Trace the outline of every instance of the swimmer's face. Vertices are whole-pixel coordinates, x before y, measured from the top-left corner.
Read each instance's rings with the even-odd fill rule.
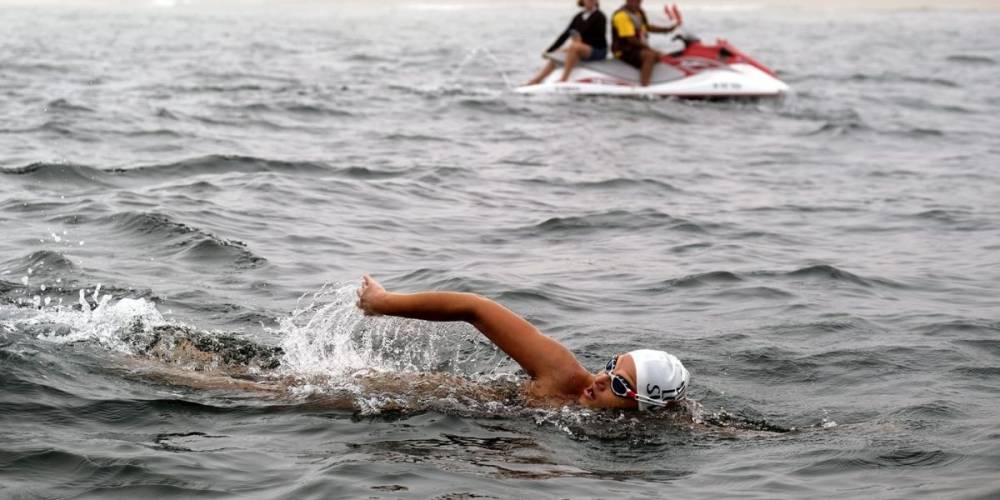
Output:
[[[578,403],[582,406],[596,408],[637,409],[638,405],[636,400],[615,395],[611,388],[611,376],[603,369],[595,373],[594,382],[584,390],[578,399]],[[630,383],[632,387],[636,387],[636,370],[634,361],[630,355],[626,354],[618,357],[618,361],[612,373],[622,377]]]

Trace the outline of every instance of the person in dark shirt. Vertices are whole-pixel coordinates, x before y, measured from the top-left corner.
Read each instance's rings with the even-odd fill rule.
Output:
[[[648,22],[645,12],[641,8],[641,0],[626,0],[624,5],[615,12],[612,17],[612,50],[616,58],[640,70],[640,80],[642,87],[650,84],[653,67],[660,59],[662,54],[648,45],[647,37],[649,32],[660,33],[668,33],[680,27],[680,18],[674,19],[675,24],[668,27],[653,25]]]
[[[606,30],[607,20],[604,14],[599,9],[597,0],[579,0],[578,5],[583,9],[571,21],[568,27],[546,51],[546,54],[555,51],[569,39],[571,44],[564,49],[566,53],[563,73],[560,81],[566,81],[579,60],[590,61],[606,59],[607,53],[607,47]],[[545,66],[526,85],[533,85],[539,83],[555,70],[557,63],[550,59]]]

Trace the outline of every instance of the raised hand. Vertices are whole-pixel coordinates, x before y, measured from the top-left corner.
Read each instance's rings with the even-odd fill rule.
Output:
[[[679,10],[676,4],[671,5],[665,5],[664,8],[665,13],[669,19],[673,22],[675,28],[681,26],[683,23],[683,19]]]

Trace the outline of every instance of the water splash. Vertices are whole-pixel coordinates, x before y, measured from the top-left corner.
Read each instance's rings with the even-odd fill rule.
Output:
[[[277,330],[270,332],[281,337],[281,347],[285,353],[282,363],[283,371],[298,375],[348,376],[363,372],[422,373],[441,372],[459,375],[483,375],[496,373],[505,363],[506,358],[493,344],[483,340],[472,328],[464,324],[423,322],[399,318],[379,317],[365,317],[355,305],[357,285],[340,283],[326,285],[316,292],[304,296],[290,316],[280,321]]]
[[[101,287],[99,283],[92,291],[85,289],[79,291],[78,307],[69,307],[60,305],[49,307],[50,301],[35,305],[39,313],[20,322],[17,327],[35,334],[38,339],[56,343],[68,343],[84,341],[95,341],[108,348],[127,353],[133,353],[130,343],[125,340],[130,337],[150,333],[155,326],[167,325],[166,321],[153,303],[144,299],[123,298],[115,302],[110,294],[101,294]]]
[[[494,64],[497,72],[503,80],[507,89],[510,90],[515,88],[505,71],[501,69],[501,63],[498,57],[491,51],[487,48],[483,47],[477,47],[470,50],[460,63],[456,67],[451,76],[451,80],[455,80],[464,70],[467,65],[473,61],[480,59],[483,55]]]

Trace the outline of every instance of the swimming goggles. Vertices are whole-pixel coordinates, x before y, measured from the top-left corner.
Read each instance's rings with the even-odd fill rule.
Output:
[[[616,367],[619,355],[615,354],[608,362],[606,365],[605,370],[609,376],[611,383],[611,391],[617,396],[632,399],[638,399],[639,396],[631,385],[625,378],[612,372]]]
[[[686,389],[684,381],[677,389],[669,391],[674,393],[674,395],[666,396],[661,400],[638,394],[627,380],[622,376],[612,373],[616,366],[620,354],[615,354],[607,363],[605,369],[610,379],[612,392],[617,396],[630,399],[634,399],[643,403],[656,406],[666,406],[671,401],[684,399],[686,395]]]

